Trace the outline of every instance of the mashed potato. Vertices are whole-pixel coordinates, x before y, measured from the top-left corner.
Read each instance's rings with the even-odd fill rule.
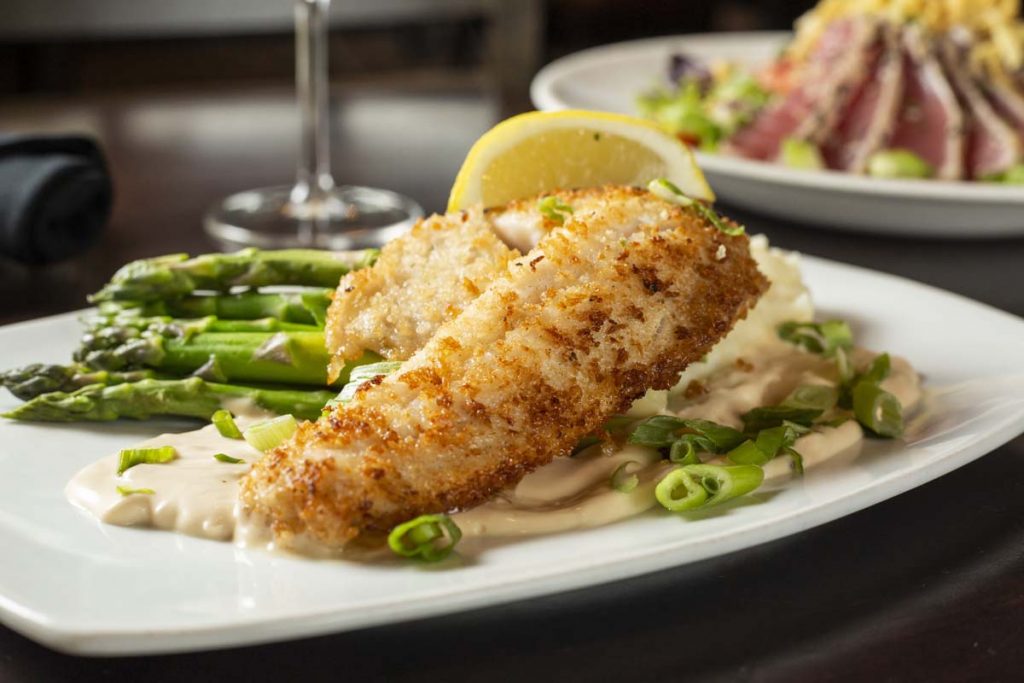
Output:
[[[799,254],[770,247],[765,235],[757,235],[750,238],[750,250],[761,271],[771,282],[771,286],[744,320],[740,321],[728,335],[718,343],[702,362],[692,364],[683,372],[677,385],[669,391],[651,391],[634,403],[629,412],[633,416],[645,416],[663,412],[667,407],[670,396],[681,393],[694,381],[699,381],[720,369],[732,364],[755,349],[779,342],[776,330],[781,323],[788,321],[813,321],[814,310],[809,291],[801,279]]]

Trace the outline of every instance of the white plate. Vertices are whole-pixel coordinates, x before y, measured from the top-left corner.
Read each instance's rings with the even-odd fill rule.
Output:
[[[780,165],[697,152],[698,160],[719,198],[734,205],[776,216],[810,222],[816,225],[897,234],[967,238],[1024,235],[1024,187],[977,183],[911,180],[883,180],[830,171],[800,171]],[[570,55],[545,66],[535,77],[530,89],[533,103],[539,110],[584,109],[636,114],[635,98],[643,90],[664,80],[670,54],[680,51],[705,60],[723,59],[754,65],[770,60],[790,37],[786,31],[712,34],[659,38],[608,45]]]
[[[136,654],[211,648],[321,634],[462,610],[607,582],[738,550],[830,521],[929,481],[994,449],[1024,430],[1024,321],[957,296],[905,280],[808,257],[804,269],[822,315],[849,318],[863,344],[909,357],[924,374],[932,392],[930,412],[909,444],[875,441],[852,463],[809,470],[805,478],[696,520],[656,513],[602,528],[504,543],[436,568],[397,561],[382,565],[290,558],[167,533],[103,526],[64,500],[63,485],[80,467],[134,441],[186,423],[119,423],[95,426],[0,423],[0,621],[56,649],[87,654]],[[78,332],[74,316],[61,316],[0,329],[3,366],[67,358]],[[4,393],[0,410],[15,403]]]

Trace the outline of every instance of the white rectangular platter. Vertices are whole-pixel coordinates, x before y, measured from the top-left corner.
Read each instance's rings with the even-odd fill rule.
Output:
[[[192,428],[195,424],[169,421],[83,425],[47,425],[0,422],[0,622],[54,648],[80,654],[138,654],[205,649],[301,637],[442,614],[598,584],[735,551],[819,525],[898,494],[944,474],[998,447],[1024,430],[1024,320],[931,287],[857,268],[807,257],[803,268],[821,317],[844,317],[852,323],[860,345],[905,356],[923,373],[928,391],[927,407],[906,442],[872,442],[852,461],[829,463],[796,480],[709,515],[687,518],[654,513],[603,528],[492,544],[478,553],[430,567],[399,561],[375,564],[294,558],[166,533],[101,525],[64,500],[64,484],[80,467],[134,442],[167,430]],[[66,361],[80,333],[74,314],[0,328],[0,366],[9,367],[41,360]],[[14,406],[14,398],[0,395],[0,411]]]

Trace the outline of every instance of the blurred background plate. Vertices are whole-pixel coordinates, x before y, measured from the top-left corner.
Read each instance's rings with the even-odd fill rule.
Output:
[[[825,227],[894,234],[955,238],[1000,237],[1024,235],[1024,187],[1005,185],[924,180],[883,180],[831,171],[794,170],[780,165],[698,152],[697,157],[719,199],[731,205]],[[747,32],[667,37],[619,43],[585,50],[554,61],[538,72],[531,85],[531,100],[540,111],[577,108],[636,114],[636,95],[663,80],[671,53],[681,52],[708,61],[724,59],[754,65],[770,60],[789,39],[789,32]]]

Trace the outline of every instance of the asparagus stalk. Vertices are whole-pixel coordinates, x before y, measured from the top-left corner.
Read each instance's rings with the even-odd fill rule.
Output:
[[[191,320],[176,319],[164,316],[140,317],[129,315],[97,316],[85,319],[87,330],[81,339],[79,348],[74,356],[84,358],[91,351],[114,349],[133,339],[154,336],[189,339],[196,334],[207,332],[243,333],[250,332],[316,332],[320,329],[314,325],[283,322],[275,318],[267,318],[252,320],[221,320],[212,316]]]
[[[221,320],[244,320],[272,318],[285,322],[323,326],[332,289],[309,289],[301,292],[247,292],[236,294],[219,294],[186,296],[181,298],[143,302],[126,300],[104,301],[99,304],[99,315],[118,315],[133,314],[141,317],[164,316],[187,319],[214,316]]]
[[[156,335],[134,338],[111,348],[81,351],[74,359],[96,369],[115,371],[141,367],[156,368],[174,375],[196,374],[211,381],[254,381],[327,386],[327,366],[329,359],[323,331],[312,332],[244,333],[200,333],[184,338]]]
[[[0,373],[0,385],[6,388],[16,397],[22,400],[29,400],[39,395],[54,392],[70,392],[92,384],[113,385],[157,377],[154,371],[147,369],[118,372],[96,370],[80,364],[64,366],[60,365],[35,363],[24,367]]]
[[[230,254],[208,254],[190,258],[185,254],[175,254],[132,262],[119,269],[105,287],[89,298],[91,302],[126,300],[146,302],[178,298],[189,295],[198,290],[225,292],[236,286],[254,287],[288,285],[336,288],[341,277],[351,270],[371,265],[377,255],[377,250],[339,252],[299,249],[265,251],[249,248]]]
[[[291,414],[302,419],[316,419],[322,408],[337,393],[329,390],[311,390],[307,388],[270,388],[208,382],[196,376],[188,379],[168,380],[146,379],[140,381],[109,386],[97,384],[86,386],[70,393],[59,391],[40,395],[2,415],[6,418],[29,421],[68,422],[83,421],[107,421],[123,418],[144,420],[156,415],[191,417],[209,419],[217,410],[236,408],[239,401],[249,401],[256,408],[279,414]]]

